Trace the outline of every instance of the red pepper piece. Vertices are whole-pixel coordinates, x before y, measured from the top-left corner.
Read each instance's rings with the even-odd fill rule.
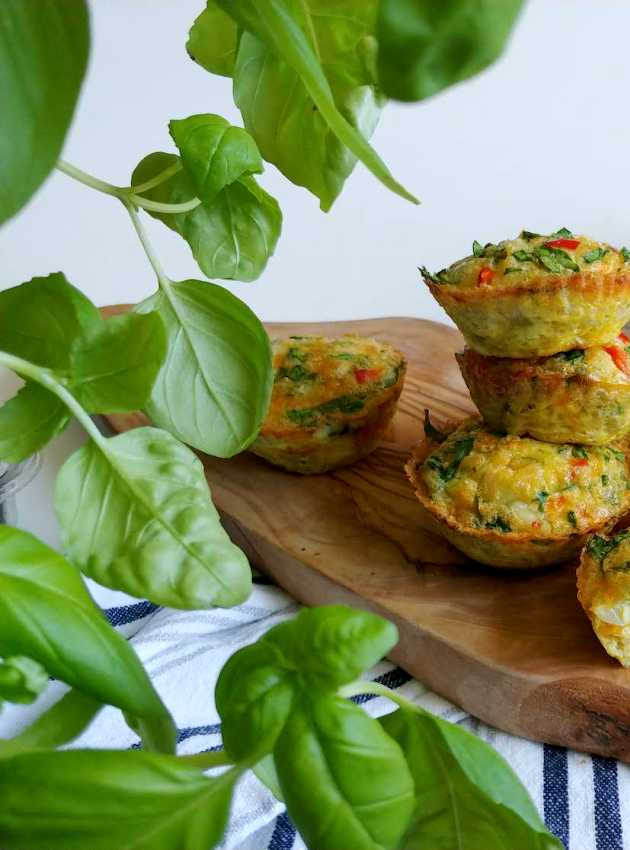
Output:
[[[618,335],[618,339],[625,345],[629,343],[630,343],[630,338],[623,332],[622,332]]]
[[[624,372],[625,374],[630,375],[630,368],[626,352],[622,349],[616,346],[605,346],[604,349],[609,355],[618,369]]]
[[[581,458],[577,459],[573,458],[570,462],[572,466],[577,467],[583,467],[588,466],[589,462],[587,459]]]
[[[381,373],[381,369],[355,369],[355,377],[358,383],[364,383],[368,381],[377,379]]]
[[[494,276],[494,271],[489,266],[485,266],[480,269],[478,280],[478,284],[489,284]]]
[[[560,238],[562,239],[552,240],[544,243],[545,247],[554,248],[560,248],[572,250],[577,248],[580,244],[580,240]]]

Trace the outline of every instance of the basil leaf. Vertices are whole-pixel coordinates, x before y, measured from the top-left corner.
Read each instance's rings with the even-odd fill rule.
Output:
[[[2,120],[0,127],[0,224],[14,215],[29,199],[48,175],[60,154],[65,136],[70,126],[87,63],[89,44],[88,13],[85,0],[76,0],[72,3],[60,3],[56,0],[4,0],[0,5],[0,89],[2,93]]]
[[[0,698],[15,703],[32,703],[43,691],[48,683],[48,676],[45,669],[37,662],[25,656],[17,655],[5,658],[0,664]]]
[[[219,842],[225,830],[233,791],[238,772],[231,770],[217,777],[207,778],[197,769],[174,757],[137,751],[70,750],[58,752],[35,752],[18,755],[4,761],[0,773],[0,834],[6,850],[121,850],[164,850],[184,847],[188,850],[209,850]],[[33,788],[37,788],[37,807],[33,807]]]
[[[484,249],[482,245],[476,240],[474,240],[472,246],[473,256],[478,257],[484,257]]]
[[[521,249],[513,252],[513,258],[520,262],[535,262],[536,258],[534,254]]]
[[[44,278],[36,278],[0,293],[0,349],[51,370],[58,381],[66,386],[87,410],[97,413],[133,411],[144,405],[150,395],[152,385],[166,353],[166,338],[158,315],[125,315],[103,320],[96,307],[59,272]],[[46,389],[28,386],[0,411],[0,423],[4,418],[8,436],[0,438],[0,452],[4,439],[11,457],[38,449],[65,426],[68,417],[63,407]],[[17,432],[22,424],[25,428],[22,436]]]
[[[424,415],[424,423],[423,427],[425,436],[437,442],[443,442],[446,437],[446,435],[433,426],[430,420],[429,410],[425,408]]]
[[[398,744],[382,730],[378,722],[353,703],[334,695],[323,695],[316,692],[294,708],[274,750],[274,762],[288,813],[308,846],[321,850],[395,848],[404,832],[414,806],[414,786],[405,758]]]
[[[222,732],[226,750],[234,760],[258,758],[271,751],[286,722],[298,691],[335,691],[342,685],[351,682],[376,663],[396,644],[398,637],[395,625],[375,615],[342,606],[323,606],[318,608],[305,609],[294,619],[274,627],[257,642],[236,652],[228,661],[219,675],[216,691],[216,705],[222,720]]]
[[[568,238],[573,237],[573,233],[565,227],[563,227],[551,234],[550,239],[558,237],[563,238]]]
[[[547,832],[527,792],[506,762],[488,745],[459,726],[448,723],[421,710],[399,709],[379,719],[382,727],[401,746],[413,776],[416,793],[416,807],[411,825],[400,847],[404,850],[433,850],[437,847],[467,847],[488,850],[561,850],[561,843]]]
[[[161,741],[162,748],[169,749],[174,744],[174,729],[170,718],[131,647],[106,621],[91,599],[76,569],[53,550],[29,534],[7,526],[0,526],[0,653],[25,655],[39,662],[50,674],[100,702],[116,706],[146,721],[145,732],[152,740]]]
[[[307,380],[311,381],[317,379],[317,374],[310,371],[299,364],[297,364],[290,367],[291,368],[281,367],[275,371],[274,383],[286,378],[293,382],[302,382]]]
[[[16,737],[8,740],[0,740],[0,759],[15,755],[22,752],[43,749],[53,749],[70,742],[83,732],[103,706],[100,702],[75,690],[71,690]]]
[[[624,264],[629,262],[630,260],[630,250],[625,247],[622,247],[620,252],[624,262]]]
[[[448,464],[445,465],[438,457],[430,456],[426,462],[429,467],[437,471],[442,481],[446,483],[454,478],[462,461],[473,449],[476,436],[472,435],[457,441],[454,445],[452,456]]]
[[[244,124],[256,140],[265,159],[275,164],[284,175],[297,185],[303,186],[319,198],[321,208],[326,211],[330,209],[357,162],[357,158],[328,125],[296,72],[263,41],[246,32],[240,40],[234,75],[234,99],[241,112]],[[365,0],[360,8],[355,2],[352,14],[346,17],[348,5],[337,0],[336,6],[344,6],[344,16],[314,16],[312,25],[317,28],[318,44],[322,44],[329,58],[327,68],[339,68],[341,73],[329,80],[336,104],[347,121],[366,139],[370,138],[378,122],[384,101],[374,87],[374,80],[364,55],[371,43],[369,33],[374,15],[374,0]],[[340,39],[334,38],[341,23],[354,28],[354,35],[347,31]],[[301,138],[308,138],[308,156],[303,153]]]
[[[145,426],[97,443],[90,442],[73,454],[62,467],[55,485],[55,507],[62,530],[63,545],[69,556],[83,572],[102,584],[163,605],[178,608],[201,608],[237,605],[248,597],[251,585],[251,575],[246,557],[230,540],[222,527],[212,502],[201,462],[188,448],[164,431]]]
[[[288,718],[293,701],[296,684],[297,671],[283,655],[263,637],[257,643],[243,648],[230,657],[220,672],[215,691],[215,702],[222,721],[222,736],[225,750],[234,761],[245,759],[256,760],[271,752]]]
[[[538,503],[538,508],[540,513],[544,513],[547,502],[550,494],[546,491],[542,491],[538,492],[535,498]]]
[[[42,448],[68,425],[70,417],[64,404],[52,393],[35,383],[27,382],[25,386],[12,398],[0,407],[0,458],[6,462],[18,463],[24,460]]]
[[[579,266],[564,250],[557,248],[542,246],[534,250],[535,255],[538,260],[545,268],[554,273],[562,273],[566,268],[579,273]]]
[[[571,525],[575,528],[577,528],[577,519],[576,515],[574,511],[569,511],[567,514],[567,519],[570,525]]]
[[[577,445],[573,445],[571,451],[572,457],[582,459],[588,459],[588,453],[584,446],[579,445],[575,444]]]
[[[261,274],[274,251],[281,230],[282,218],[280,209],[274,198],[259,187],[252,177],[243,176],[219,192],[211,203],[204,203],[187,213],[169,214],[148,211],[151,215],[182,236],[188,243],[195,259],[203,273],[209,277],[252,281]],[[149,199],[164,203],[176,204],[187,201],[196,196],[195,186],[190,178],[183,170],[143,194]],[[152,153],[143,159],[133,172],[132,184],[139,184],[153,178],[178,160],[174,154]]]
[[[610,250],[598,247],[584,254],[582,258],[586,263],[590,264],[603,258]]]
[[[274,163],[294,182],[306,186],[320,198],[322,209],[329,209],[357,158],[389,189],[412,202],[417,200],[395,180],[383,162],[366,140],[374,128],[379,109],[372,71],[375,48],[372,33],[376,4],[373,0],[336,1],[321,8],[312,0],[297,5],[283,0],[271,0],[263,7],[254,0],[217,0],[218,5],[226,11],[244,31],[240,41],[234,71],[234,96],[243,116],[245,126],[253,135],[264,158]],[[321,147],[316,158],[312,149],[305,155],[301,139],[320,139],[328,133],[334,135],[339,143],[322,155]],[[304,168],[307,161],[317,167],[334,161],[334,167],[321,173],[318,180]],[[262,134],[260,121],[275,129]],[[290,143],[285,153],[282,148],[288,139]]]
[[[72,392],[86,410],[93,413],[104,413],[133,411],[143,407],[151,395],[151,389],[167,352],[167,342],[165,330],[160,316],[155,312],[142,315],[130,314],[114,316],[90,328],[75,340],[70,350],[70,359],[68,385]]]
[[[533,239],[539,238],[542,235],[540,234],[525,230],[520,232],[520,238],[527,240],[525,241],[530,241]]]
[[[196,18],[190,31],[186,49],[193,60],[212,73],[228,77],[232,75],[237,47],[237,27],[231,17],[218,7],[214,0],[206,0],[206,9]]]
[[[267,334],[258,318],[242,301],[220,286],[193,280],[168,283],[164,289],[135,308],[140,312],[156,310],[167,330],[169,355],[158,375],[146,410],[153,421],[193,447],[219,457],[230,457],[245,449],[254,439],[265,417],[271,394],[273,377],[271,348]]]
[[[243,129],[232,125],[219,115],[209,114],[199,114],[183,119],[170,121],[169,126],[170,133],[179,151],[183,167],[191,179],[197,196],[206,203],[211,203],[220,191],[242,176],[263,172],[262,160],[256,144],[250,135]]]
[[[62,273],[55,273],[44,277],[36,277],[28,282],[0,292],[0,349],[13,355],[61,372],[69,372],[71,343],[80,335],[103,322],[99,312],[90,300],[68,282]]]
[[[344,684],[351,682],[375,664],[393,648],[398,640],[397,629],[392,623],[374,614],[340,605],[329,605],[304,610],[288,624],[283,624],[270,630],[265,637],[265,642],[274,645],[280,653],[289,658],[293,669],[299,670],[301,679],[314,688],[335,690]]]
[[[589,541],[586,548],[587,553],[600,562],[600,566],[610,552],[618,546],[621,541],[619,534],[612,538],[606,538],[595,534]]]
[[[491,520],[485,523],[485,529],[497,530],[506,533],[511,532],[511,526],[508,522],[498,515]]]
[[[388,97],[404,101],[419,101],[431,96],[447,87],[473,76],[495,61],[502,53],[522,4],[522,0],[446,0],[436,3],[432,0],[382,0],[378,25],[378,67],[380,84]]]
[[[573,362],[584,359],[585,354],[584,350],[578,349],[574,349],[569,351],[563,352],[558,355],[568,362]]]

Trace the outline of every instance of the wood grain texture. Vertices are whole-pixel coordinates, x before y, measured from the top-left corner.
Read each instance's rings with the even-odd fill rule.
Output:
[[[357,333],[390,341],[408,356],[409,370],[398,413],[386,441],[376,452],[355,466],[319,476],[306,477],[281,471],[248,453],[226,461],[202,457],[214,498],[232,538],[245,549],[252,563],[270,575],[295,598],[309,605],[341,602],[375,611],[397,623],[401,638],[390,658],[440,694],[486,722],[520,736],[630,761],[630,674],[607,656],[596,640],[576,598],[574,562],[534,574],[497,572],[471,562],[422,526],[422,518],[403,470],[411,445],[420,438],[423,409],[429,406],[436,423],[470,413],[474,408],[452,355],[463,345],[458,331],[421,319],[391,318],[352,322],[269,324],[270,335]],[[108,417],[118,432],[147,422],[140,414]]]

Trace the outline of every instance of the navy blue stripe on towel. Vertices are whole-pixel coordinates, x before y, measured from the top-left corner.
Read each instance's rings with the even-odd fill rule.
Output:
[[[270,842],[268,846],[268,850],[291,850],[294,845],[296,837],[296,830],[285,811],[276,820],[275,827]]]
[[[617,765],[615,759],[593,756],[594,807],[596,842],[596,850],[623,850],[623,840],[620,814],[617,772]]]
[[[207,735],[218,734],[221,730],[221,723],[215,724],[182,728],[177,730],[177,742],[180,743],[192,737]]]
[[[543,800],[545,824],[550,831],[560,839],[567,849],[569,845],[569,811],[568,788],[568,756],[565,748],[545,744],[543,760]]]
[[[143,618],[157,611],[160,606],[154,604],[146,600],[134,604],[109,608],[103,612],[113,627],[127,624]]]

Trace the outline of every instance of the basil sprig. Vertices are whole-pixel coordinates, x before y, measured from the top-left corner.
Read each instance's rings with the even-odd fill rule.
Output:
[[[393,850],[405,848],[448,846],[461,835],[488,850],[560,850],[560,844],[546,830],[528,794],[504,760],[486,743],[457,726],[431,715],[398,693],[361,677],[397,644],[396,626],[373,614],[342,606],[305,609],[299,615],[272,628],[255,643],[236,652],[221,669],[214,698],[221,718],[224,750],[180,757],[142,751],[81,750],[55,751],[65,711],[68,737],[89,722],[92,705],[71,693],[19,737],[0,747],[0,836],[6,850],[112,850],[182,850],[210,850],[222,840],[235,788],[250,768],[283,802],[310,850]],[[377,721],[349,698],[369,694],[389,698],[400,707]],[[223,765],[226,771],[208,777],[205,769]],[[33,804],[33,787],[38,789],[36,808]],[[65,654],[80,651],[66,644]]]
[[[201,461],[169,432],[142,427],[106,440],[97,430],[88,414],[136,410],[147,406],[166,353],[166,336],[159,312],[131,313],[104,320],[88,299],[68,283],[61,274],[36,279],[0,293],[0,362],[28,380],[27,389],[0,409],[0,422],[4,427],[0,450],[5,459],[18,459],[43,446],[74,414],[91,439],[64,463],[55,486],[55,504],[66,551],[77,567],[104,585],[172,607],[191,608],[238,604],[248,596],[252,576],[245,556],[229,539],[212,504]],[[25,406],[28,410],[30,428],[25,428]]]

